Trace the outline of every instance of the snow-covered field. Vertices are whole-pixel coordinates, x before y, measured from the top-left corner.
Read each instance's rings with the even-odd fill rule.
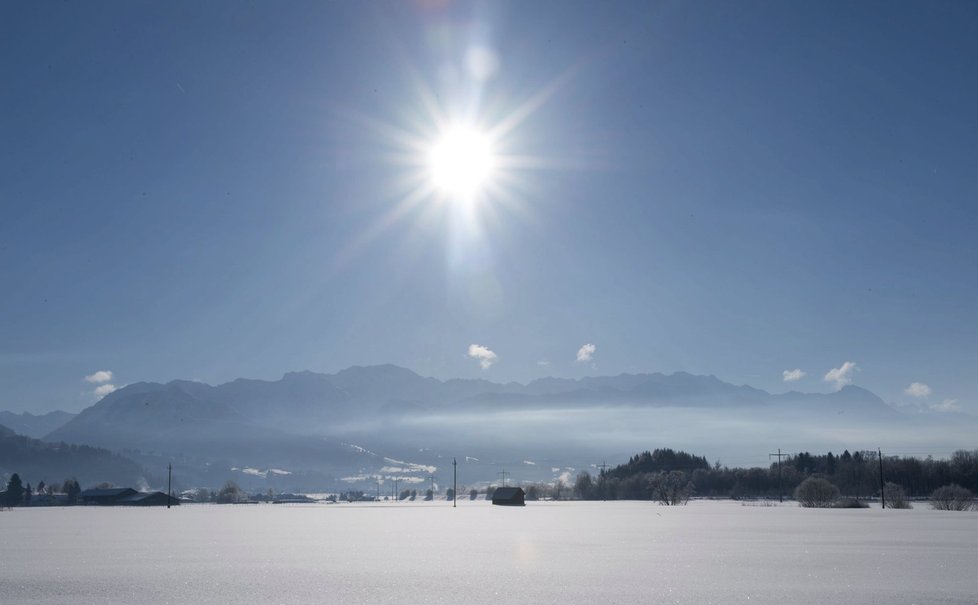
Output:
[[[935,512],[920,503],[915,510],[806,510],[790,504],[778,507],[743,506],[735,502],[692,502],[689,506],[672,508],[645,502],[539,502],[520,508],[493,507],[484,501],[460,502],[456,510],[446,502],[317,505],[183,506],[171,509],[102,508],[20,509],[0,512],[0,603],[258,603],[601,603],[834,603],[978,603],[978,513]]]

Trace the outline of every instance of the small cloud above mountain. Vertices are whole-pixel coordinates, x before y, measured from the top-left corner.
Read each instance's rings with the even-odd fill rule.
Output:
[[[484,346],[476,344],[470,344],[468,350],[468,357],[479,360],[479,364],[483,370],[489,369],[492,365],[498,361],[498,357],[496,353]]]
[[[940,412],[953,412],[961,410],[957,399],[946,398],[940,403],[932,404],[928,406],[932,410]]]
[[[784,382],[793,382],[798,380],[806,376],[806,372],[800,369],[796,369],[790,370],[784,370],[782,373]]]
[[[577,362],[586,362],[591,361],[596,351],[596,344],[588,343],[581,346],[577,352],[576,356]]]
[[[99,370],[90,375],[85,376],[84,380],[89,383],[98,384],[110,382],[113,378],[113,372],[109,370]]]
[[[99,398],[103,397],[117,390],[116,386],[110,383],[105,383],[107,384],[102,384],[94,389],[93,393]]]
[[[914,397],[921,398],[927,397],[932,394],[932,389],[926,384],[919,382],[912,382],[904,391],[906,394]]]
[[[822,380],[835,384],[836,391],[852,383],[854,373],[858,368],[855,362],[846,361],[838,368],[834,368],[828,371]]]
[[[92,394],[99,399],[117,390],[119,388],[110,382],[115,378],[113,372],[109,370],[100,370],[84,377],[84,381],[98,386],[93,389]]]

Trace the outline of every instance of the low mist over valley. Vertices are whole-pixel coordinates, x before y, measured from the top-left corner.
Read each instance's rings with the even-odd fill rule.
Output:
[[[513,480],[546,481],[561,477],[566,481],[578,471],[605,462],[619,464],[638,451],[656,447],[677,447],[732,466],[767,466],[769,451],[817,451],[881,448],[903,454],[938,454],[972,446],[978,419],[967,414],[891,406],[864,388],[849,385],[829,394],[773,393],[694,374],[626,374],[578,379],[546,378],[525,384],[427,378],[395,365],[352,367],[334,374],[291,372],[276,381],[241,379],[215,386],[193,381],[130,384],[111,393],[77,415],[61,414],[45,421],[64,423],[43,435],[44,441],[102,447],[130,459],[157,478],[172,460],[180,485],[219,485],[230,478],[248,487],[324,490],[371,485],[376,478],[398,479],[408,484],[448,479],[454,457],[467,483],[496,481],[504,468]]]

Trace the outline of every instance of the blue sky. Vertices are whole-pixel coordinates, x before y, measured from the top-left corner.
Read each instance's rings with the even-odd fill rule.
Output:
[[[683,370],[773,390],[829,391],[848,379],[892,401],[978,411],[978,283],[977,277],[978,9],[968,3],[480,3],[459,5],[432,1],[415,4],[305,3],[166,3],[5,4],[0,19],[0,284],[0,410],[78,410],[94,402],[96,386],[185,378],[217,383],[241,376],[274,378],[293,370],[335,371],[354,364],[396,363],[425,375],[527,381],[537,377]],[[425,188],[424,155],[403,142],[437,140],[439,120],[509,126],[495,145],[501,159],[493,186],[468,213]],[[99,369],[113,372],[111,381],[84,381]],[[806,375],[786,383],[783,372],[796,368]],[[576,359],[584,344],[595,345],[589,359]],[[831,369],[842,369],[842,382],[824,380]],[[474,343],[496,357],[468,355]]]

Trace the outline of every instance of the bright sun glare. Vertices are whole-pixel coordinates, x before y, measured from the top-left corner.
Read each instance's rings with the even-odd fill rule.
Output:
[[[469,201],[481,191],[491,178],[494,167],[494,157],[490,139],[486,134],[472,128],[455,128],[442,136],[430,149],[428,163],[433,185],[440,191],[459,201]]]

